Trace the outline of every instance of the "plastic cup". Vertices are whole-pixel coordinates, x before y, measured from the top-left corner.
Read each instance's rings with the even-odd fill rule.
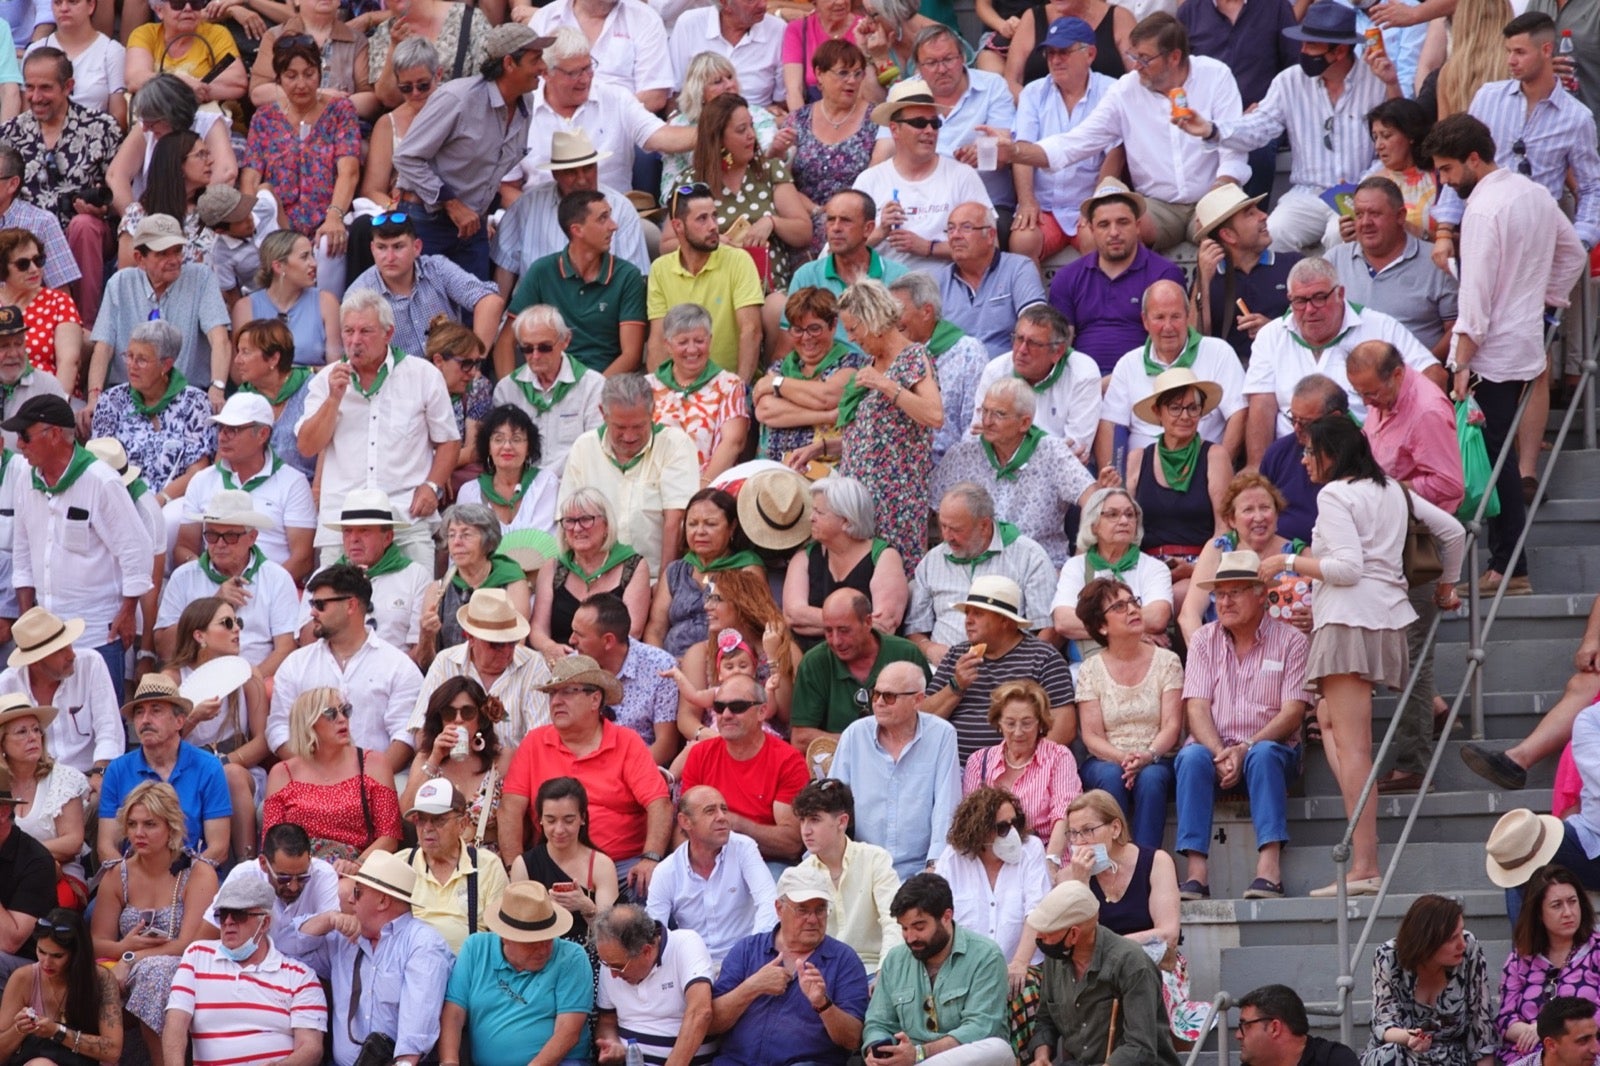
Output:
[[[991,135],[979,135],[975,142],[977,153],[978,169],[984,171],[992,171],[998,169],[998,138]]]

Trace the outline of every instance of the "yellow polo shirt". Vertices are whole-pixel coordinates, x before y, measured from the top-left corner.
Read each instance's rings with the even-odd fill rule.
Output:
[[[464,844],[456,869],[447,881],[441,884],[433,875],[426,857],[419,847],[411,857],[411,864],[418,876],[412,892],[412,915],[430,925],[444,937],[453,952],[458,954],[469,932],[487,931],[486,917],[497,911],[502,896],[509,883],[504,867],[494,852],[478,848],[477,925],[472,931],[467,928],[468,906],[468,876],[474,868]]]
[[[659,257],[651,264],[647,289],[647,315],[651,322],[662,319],[672,307],[683,303],[700,304],[712,317],[711,360],[727,371],[738,373],[739,334],[735,311],[747,307],[761,307],[764,300],[759,277],[752,256],[740,248],[720,246],[711,253],[700,274],[691,274],[683,267],[680,255],[676,252]]]

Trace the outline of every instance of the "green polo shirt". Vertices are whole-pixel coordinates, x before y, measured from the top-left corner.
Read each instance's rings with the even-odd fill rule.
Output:
[[[994,942],[956,923],[949,954],[931,983],[926,968],[903,943],[892,947],[884,957],[866,1015],[862,1040],[863,1047],[903,1031],[914,1044],[928,1043],[945,1035],[963,1045],[990,1038],[1009,1038],[1007,1003],[1009,994],[1005,956]]]
[[[637,267],[608,253],[603,254],[595,281],[585,281],[574,266],[567,248],[538,259],[528,266],[513,292],[508,311],[512,316],[531,306],[543,303],[557,308],[573,335],[566,352],[589,368],[603,372],[621,352],[620,327],[623,323],[646,325],[646,285]]]
[[[919,649],[908,640],[897,636],[879,634],[879,653],[864,684],[858,680],[824,642],[805,653],[796,674],[791,705],[791,727],[818,728],[830,733],[840,733],[851,723],[871,713],[869,693],[883,668],[894,662],[913,662],[923,671],[925,678],[932,676],[927,661]]]
[[[651,264],[647,288],[647,308],[649,321],[661,320],[672,307],[685,303],[698,304],[712,316],[711,360],[724,370],[737,373],[740,337],[736,311],[748,307],[760,308],[764,301],[759,275],[750,254],[741,248],[720,245],[709,254],[707,262],[698,274],[691,274],[683,266],[679,252],[662,255]]]

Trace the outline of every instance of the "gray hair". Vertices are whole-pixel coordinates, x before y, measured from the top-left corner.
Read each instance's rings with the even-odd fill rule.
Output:
[[[572,338],[572,331],[557,308],[546,304],[536,304],[526,308],[516,316],[513,325],[514,335],[519,337],[525,328],[545,327],[551,329],[566,342]]]
[[[856,317],[867,332],[873,334],[882,334],[898,328],[903,309],[899,302],[879,280],[867,278],[850,285],[839,299],[838,305],[840,313],[848,313]]]
[[[943,495],[940,500],[941,505],[948,500],[959,500],[973,517],[978,520],[993,519],[995,515],[994,501],[990,493],[980,485],[972,481],[961,481],[952,486]]]
[[[701,305],[693,303],[680,303],[669,309],[664,316],[662,327],[662,337],[669,338],[698,329],[704,329],[708,335],[712,333],[713,323],[711,315]]]
[[[846,534],[859,540],[871,540],[876,533],[875,509],[871,494],[864,484],[855,478],[836,475],[830,475],[819,480],[810,487],[813,496],[821,495],[830,509],[842,519]]]
[[[1318,373],[1304,375],[1295,386],[1292,393],[1292,399],[1317,399],[1321,404],[1324,414],[1341,413],[1349,411],[1349,397],[1344,387],[1328,376]]]
[[[170,363],[176,360],[181,351],[183,340],[182,335],[176,327],[164,319],[158,319],[141,323],[132,330],[129,339],[130,346],[135,342],[149,345],[161,363]]]
[[[1075,331],[1072,324],[1055,308],[1048,303],[1040,302],[1029,305],[1018,314],[1018,321],[1045,327],[1050,331],[1051,343],[1055,345],[1070,344],[1074,336]]]
[[[432,72],[437,72],[441,66],[438,54],[432,43],[420,36],[411,36],[394,47],[392,69],[397,72],[415,67],[423,67]]]
[[[552,65],[570,60],[589,57],[592,53],[592,46],[583,32],[571,26],[563,25],[556,30],[552,44],[544,50],[543,54],[547,64]]]
[[[1340,284],[1336,268],[1329,260],[1321,257],[1309,257],[1302,259],[1292,267],[1287,280],[1288,286],[1293,287],[1297,285],[1321,280],[1330,282],[1336,285]]]
[[[717,52],[703,50],[692,58],[686,71],[678,98],[679,111],[691,126],[697,123],[703,106],[706,85],[715,78],[729,76],[737,77],[737,71],[729,59]]]
[[[942,299],[938,283],[930,274],[922,271],[912,271],[901,276],[890,283],[888,287],[891,293],[904,294],[911,302],[913,306],[919,308],[932,307],[935,317],[942,317]]]
[[[354,313],[368,313],[374,315],[381,326],[387,330],[393,330],[395,325],[393,310],[387,298],[377,289],[363,289],[348,290],[340,307],[340,317],[341,325],[345,316]]]
[[[486,504],[463,504],[457,503],[447,508],[442,516],[441,530],[446,531],[454,523],[478,529],[483,538],[483,548],[486,556],[494,553],[503,538],[499,519]]]
[[[654,394],[648,380],[643,374],[630,373],[617,375],[606,379],[603,386],[601,396],[601,407],[603,413],[619,408],[654,407]]]
[[[657,923],[642,906],[635,904],[619,903],[598,913],[590,922],[590,942],[597,945],[602,939],[616,942],[631,960],[656,941],[658,934]]]
[[[558,507],[558,517],[567,517],[583,513],[598,512],[606,523],[607,533],[603,549],[607,554],[617,541],[617,526],[614,510],[606,494],[593,486],[584,486],[574,490]],[[562,550],[570,550],[566,537],[565,527],[558,522],[556,531],[558,544]]]
[[[138,120],[161,120],[169,122],[175,131],[190,128],[197,112],[198,102],[192,90],[173,74],[158,74],[145,83],[133,96],[133,117]]]
[[[919,0],[862,0],[863,9],[870,16],[878,17],[897,27],[903,26],[911,21],[919,12]]]
[[[946,37],[955,44],[959,56],[965,59],[966,53],[964,46],[954,30],[942,23],[937,23],[920,30],[914,39],[911,51],[912,58],[920,64],[920,58],[923,47],[927,44]]]
[[[1121,487],[1098,488],[1090,497],[1083,509],[1076,545],[1080,554],[1099,547],[1094,528],[1106,503],[1112,496],[1120,496],[1128,500],[1135,513],[1135,530],[1132,543],[1136,545],[1142,541],[1144,534],[1143,509],[1128,491]]]
[[[1014,413],[1024,416],[1031,421],[1037,411],[1037,397],[1032,387],[1026,382],[1016,376],[1004,376],[997,379],[990,384],[980,401],[991,399],[1008,401],[1011,405]]]

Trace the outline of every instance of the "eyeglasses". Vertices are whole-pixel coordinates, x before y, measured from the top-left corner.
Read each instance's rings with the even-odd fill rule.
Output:
[[[957,55],[928,60],[919,64],[921,69],[926,70],[954,69],[965,65],[961,56]]]
[[[569,699],[588,694],[598,693],[600,690],[592,686],[574,685],[568,685],[551,690],[548,694],[551,698],[560,697],[564,699]]]
[[[217,908],[215,912],[219,921],[219,926],[231,922],[235,924],[242,924],[251,918],[264,917],[264,912],[241,908]]]
[[[969,236],[978,232],[982,232],[995,228],[987,225],[977,225],[965,222],[958,224],[947,224],[944,232],[948,235],[954,235]]]
[[[1107,822],[1083,827],[1079,829],[1067,829],[1067,836],[1070,841],[1082,841],[1090,839],[1094,834],[1110,823]]]
[[[237,614],[216,619],[214,623],[230,631],[243,629],[243,622],[242,617]]]
[[[311,608],[319,613],[326,610],[329,605],[349,600],[354,597],[348,595],[316,598],[311,598],[308,602]]]
[[[1234,1031],[1241,1036],[1248,1030],[1249,1026],[1260,1023],[1268,1023],[1275,1019],[1265,1017],[1261,1017],[1248,1019],[1241,1017]]]
[[[981,422],[996,421],[1001,421],[1015,416],[1015,411],[1003,411],[985,407],[980,407],[977,412]]]
[[[1175,417],[1197,418],[1203,410],[1203,404],[1198,402],[1183,403],[1179,402],[1173,402],[1162,406],[1168,413]]]
[[[397,90],[403,95],[410,95],[414,92],[419,93],[430,93],[435,83],[432,79],[419,79],[414,82],[397,82]]]
[[[479,716],[479,709],[475,706],[459,707],[452,705],[444,708],[441,712],[441,722],[446,724],[456,721],[466,722],[475,719]]]
[[[350,703],[346,702],[338,705],[326,707],[319,715],[325,721],[332,722],[341,717],[348,719],[352,718],[353,709]]]
[[[540,342],[529,344],[518,342],[517,347],[520,354],[525,357],[535,354],[550,354],[556,350],[556,344],[549,342]]]
[[[993,826],[995,834],[998,836],[1004,836],[1009,830],[1014,829],[1021,833],[1025,824],[1025,820],[1022,815],[1018,815],[1010,820],[997,820]]]
[[[566,530],[589,530],[598,520],[600,516],[588,514],[563,516],[560,520],[561,527]]]
[[[46,258],[43,252],[40,252],[31,257],[24,256],[11,260],[12,267],[16,269],[26,269],[29,265],[42,269],[46,263]]]
[[[1028,337],[1018,332],[1014,332],[1011,339],[1014,347],[1020,347],[1035,351],[1047,351],[1056,346],[1059,342],[1049,339],[1040,340]]]
[[[713,196],[710,186],[703,182],[694,182],[677,187],[673,192],[669,200],[669,217],[677,218],[678,210],[678,205],[681,198],[708,198]]]
[[[591,61],[577,68],[567,69],[557,66],[549,68],[551,73],[557,73],[574,80],[583,78],[594,74],[595,70],[595,62]]]
[[[408,213],[399,211],[392,211],[372,217],[372,226],[393,225],[404,225],[410,221]]]
[[[1291,296],[1288,301],[1294,310],[1303,310],[1308,306],[1319,309],[1327,305],[1339,288],[1336,286],[1322,292],[1309,294],[1302,296]]]
[[[1107,605],[1104,610],[1108,614],[1121,612],[1128,613],[1137,613],[1142,607],[1142,600],[1136,596],[1131,596],[1126,598],[1119,599]]]
[[[620,976],[632,962],[635,956],[630,956],[621,963],[608,962],[602,959],[601,964],[614,976]]]
[[[1330,116],[1324,120],[1323,127],[1322,142],[1325,149],[1331,151],[1333,148],[1333,117]]]
[[[830,332],[829,327],[822,324],[814,324],[806,326],[791,325],[789,328],[790,332],[802,337],[815,338]]]
[[[1127,63],[1138,70],[1142,71],[1161,58],[1164,53],[1158,53],[1146,56],[1135,52],[1124,52],[1123,57]]]
[[[859,67],[841,68],[835,67],[821,72],[841,79],[845,81],[854,81],[862,79],[865,75],[865,67]]]
[[[230,545],[237,544],[247,531],[243,530],[227,532],[216,530],[204,530],[202,536],[205,543],[209,545],[214,545],[220,543]]]
[[[312,875],[309,869],[305,873],[291,874],[278,873],[268,863],[268,870],[272,879],[278,886],[285,887],[298,883],[308,883]]]
[[[944,124],[943,119],[937,116],[931,117],[920,117],[899,119],[893,120],[918,130],[924,130],[930,128],[936,131],[940,130]]]
[[[1526,143],[1520,138],[1512,144],[1512,152],[1517,158],[1516,168],[1518,173],[1525,176],[1532,176],[1532,166],[1527,157]]]
[[[870,693],[870,700],[875,703],[893,703],[904,697],[918,695],[917,691],[897,691],[874,689]]]
[[[756,707],[764,705],[765,701],[759,700],[731,700],[727,701],[713,700],[712,705],[713,711],[718,714],[730,714],[741,715]]]
[[[68,941],[75,937],[76,931],[73,926],[53,923],[44,918],[40,918],[36,920],[35,936],[47,936],[62,943],[64,938]]]
[[[502,446],[509,446],[526,445],[530,442],[526,434],[516,433],[514,434],[496,434],[490,437],[490,444],[497,447]]]

